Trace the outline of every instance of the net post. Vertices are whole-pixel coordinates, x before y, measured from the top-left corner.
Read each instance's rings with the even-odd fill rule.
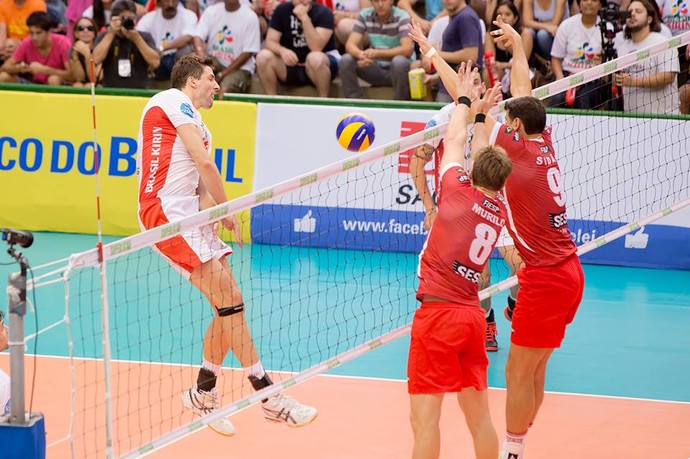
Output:
[[[27,258],[11,244],[7,251],[20,265],[20,272],[9,274],[8,279],[8,308],[10,324],[9,338],[11,379],[10,384],[10,415],[0,418],[0,450],[5,458],[12,459],[44,459],[46,452],[46,436],[43,416],[39,413],[34,414],[25,412],[25,373],[24,350],[25,342],[24,319],[26,312],[26,277],[29,264]]]

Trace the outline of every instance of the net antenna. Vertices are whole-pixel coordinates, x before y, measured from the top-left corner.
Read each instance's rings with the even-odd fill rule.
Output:
[[[100,204],[101,191],[100,176],[100,151],[98,146],[97,135],[96,96],[95,98],[96,74],[93,56],[89,60],[90,85],[93,129],[93,144],[95,175],[95,188],[97,219],[97,247],[100,270],[101,296],[101,310],[102,340],[105,386],[106,428],[106,458],[113,459],[113,430],[111,364],[111,354],[109,330],[109,311],[107,289],[107,277],[106,266],[103,256],[103,243],[102,224]]]

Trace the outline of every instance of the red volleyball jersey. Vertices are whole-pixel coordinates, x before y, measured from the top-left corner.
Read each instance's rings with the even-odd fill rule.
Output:
[[[506,211],[500,195],[495,198],[491,198],[472,186],[468,175],[460,164],[453,162],[440,171],[441,183],[439,193],[441,197],[438,214],[420,254],[420,260],[418,268],[419,286],[416,299],[422,300],[423,295],[432,295],[454,303],[472,306],[479,305],[478,286],[482,272],[506,220]]]
[[[521,257],[526,264],[533,266],[549,266],[558,264],[577,250],[567,226],[566,201],[560,169],[553,148],[550,129],[544,130],[541,137],[533,139],[524,139],[504,124],[497,123],[491,134],[490,143],[503,147],[511,160],[513,168],[502,193],[506,201],[507,213],[507,228],[515,243]]]

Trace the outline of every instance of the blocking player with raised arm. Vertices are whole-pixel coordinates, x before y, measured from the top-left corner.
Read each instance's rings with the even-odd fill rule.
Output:
[[[439,140],[436,147],[430,144],[425,144],[416,148],[414,154],[410,160],[410,172],[412,176],[414,185],[425,209],[425,229],[429,230],[436,216],[436,205],[428,184],[424,167],[433,159],[434,163],[434,187],[437,191],[439,187],[439,167],[443,153],[443,141]],[[521,266],[521,260],[508,233],[504,228],[500,235],[496,246],[510,269],[510,276],[514,275]],[[491,296],[481,301],[481,306],[485,313],[487,324],[485,335],[485,347],[488,352],[494,352],[498,351],[497,329]],[[409,26],[411,38],[418,43],[421,52],[425,54],[430,53],[432,46],[417,23]],[[455,106],[454,102],[441,108],[426,125],[427,128],[449,121]],[[479,287],[480,291],[486,288],[491,284],[491,271],[487,262]],[[509,308],[514,308],[519,286],[512,286],[507,299]],[[457,99],[454,87],[449,87],[448,91],[452,98]],[[484,90],[479,74],[474,84]],[[432,60],[435,54],[437,59],[442,59],[437,53],[431,53]],[[469,155],[464,167],[469,168]],[[466,152],[469,152],[469,134]],[[451,69],[453,76],[456,72]]]
[[[584,286],[584,273],[567,225],[566,202],[561,173],[553,146],[550,129],[546,129],[546,112],[543,104],[531,95],[528,63],[519,34],[499,17],[495,24],[500,28],[493,32],[494,40],[512,48],[513,58],[510,90],[514,97],[506,102],[506,124],[498,123],[490,116],[486,115],[484,124],[475,119],[474,148],[490,145],[503,146],[515,167],[503,190],[508,212],[507,227],[516,244],[525,266],[517,273],[521,288],[516,306],[510,313],[512,320],[511,346],[506,366],[507,399],[506,404],[506,418],[507,432],[501,459],[524,459],[525,438],[543,402],[546,368],[552,352],[561,345],[567,325],[572,322],[582,298]]]
[[[421,253],[418,271],[419,285],[416,297],[421,303],[413,318],[408,366],[408,390],[410,394],[411,422],[415,439],[412,459],[438,459],[440,452],[439,418],[445,393],[455,393],[473,439],[476,457],[480,459],[496,459],[498,452],[498,439],[490,417],[487,389],[487,373],[488,361],[484,345],[485,318],[479,305],[478,288],[482,272],[506,219],[506,212],[499,192],[511,171],[511,164],[503,149],[494,147],[477,150],[469,175],[464,167],[468,116],[472,99],[479,98],[472,80],[478,73],[462,62],[458,71],[457,93],[461,96],[451,118],[445,141],[445,153],[441,159],[438,215],[428,235]],[[481,103],[495,103],[500,95],[500,85],[490,91]]]
[[[507,399],[506,404],[506,418],[507,432],[501,455],[501,459],[524,459],[525,437],[536,416],[543,401],[546,369],[548,361],[554,349],[560,347],[567,325],[572,322],[581,300],[584,286],[584,274],[567,226],[566,205],[560,170],[553,147],[550,132],[546,127],[546,114],[543,104],[531,95],[528,63],[520,36],[510,25],[504,23],[500,17],[494,22],[500,29],[491,32],[495,39],[512,48],[513,56],[510,93],[515,97],[506,102],[506,124],[498,123],[485,111],[475,121],[472,150],[491,144],[504,147],[513,164],[514,169],[503,190],[508,212],[508,230],[514,241],[525,266],[518,272],[520,291],[515,308],[506,310],[506,315],[512,319],[511,346],[506,366]],[[433,63],[446,87],[456,83],[457,75],[442,59],[434,58]]]
[[[201,119],[200,109],[210,109],[219,87],[215,79],[212,60],[194,55],[182,56],[171,71],[171,89],[156,94],[149,100],[142,114],[138,140],[139,200],[139,219],[142,229],[150,229],[191,215],[227,200],[221,176],[211,157],[211,133]],[[255,391],[273,384],[262,365],[246,322],[242,294],[226,258],[233,250],[218,237],[212,224],[184,231],[179,235],[155,245],[155,250],[207,297],[215,313],[205,335],[203,345],[203,360],[195,386],[184,392],[182,400],[184,407],[198,415],[209,414],[220,407],[216,380],[226,355],[231,349],[244,369]],[[290,426],[301,426],[310,423],[317,415],[316,409],[300,404],[282,393],[262,402],[264,416],[268,421],[283,422]],[[235,434],[234,428],[228,419],[222,418],[209,424],[214,431],[227,436]],[[220,220],[228,230],[233,231],[240,246],[242,241],[239,223],[234,215]]]

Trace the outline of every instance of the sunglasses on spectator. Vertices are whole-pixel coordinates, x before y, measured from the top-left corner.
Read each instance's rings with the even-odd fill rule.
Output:
[[[79,31],[82,31],[87,30],[92,32],[94,31],[94,27],[91,25],[81,25],[77,27],[78,32]]]

